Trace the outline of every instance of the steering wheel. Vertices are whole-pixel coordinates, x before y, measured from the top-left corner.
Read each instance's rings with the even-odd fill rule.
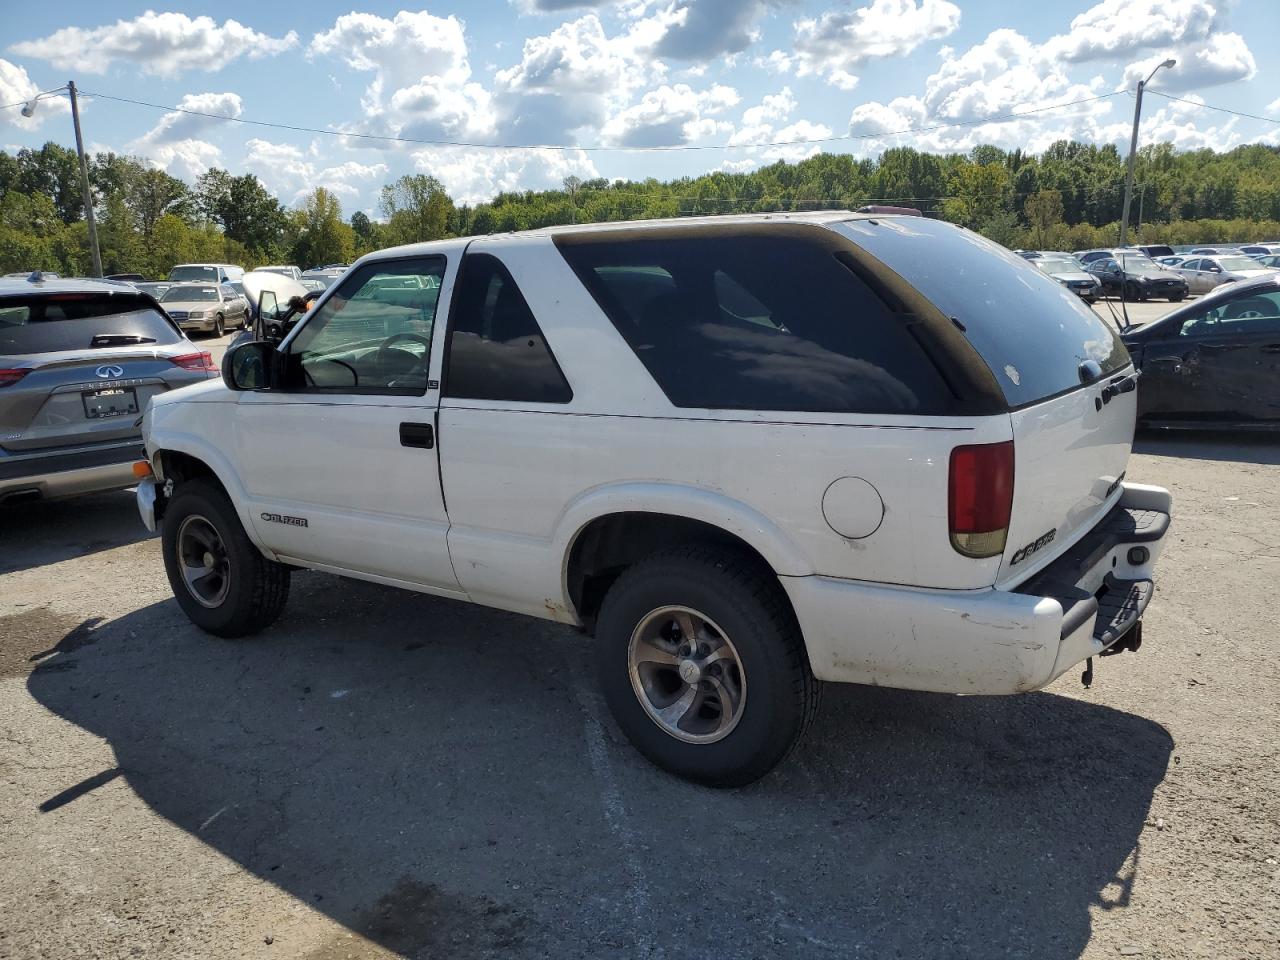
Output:
[[[413,357],[415,365],[429,354],[430,346],[429,339],[418,334],[409,332],[401,332],[392,335],[382,342],[377,349],[375,356],[375,362],[379,370],[385,370],[394,363],[391,356],[391,350],[395,349],[395,344],[403,342],[416,342],[422,344],[424,351],[420,359],[412,351],[401,349],[395,351]]]
[[[1275,307],[1269,302],[1260,298],[1250,298],[1225,305],[1222,316],[1223,319],[1257,319],[1275,315]]]

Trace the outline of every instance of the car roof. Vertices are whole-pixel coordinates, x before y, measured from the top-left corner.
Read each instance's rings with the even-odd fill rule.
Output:
[[[132,283],[121,281],[111,281],[76,278],[52,278],[34,282],[28,279],[6,278],[0,276],[0,296],[15,296],[47,294],[82,293],[96,293],[136,295],[138,291]]]
[[[521,231],[439,240],[399,246],[373,252],[361,258],[358,263],[430,253],[445,247],[479,240],[512,237],[539,237],[588,234],[607,232],[636,232],[667,227],[713,226],[728,226],[752,224],[808,224],[821,225],[858,220],[901,220],[912,221],[919,218],[903,214],[858,213],[850,210],[821,211],[788,213],[783,212],[665,218],[661,219],[618,221],[544,227]]]

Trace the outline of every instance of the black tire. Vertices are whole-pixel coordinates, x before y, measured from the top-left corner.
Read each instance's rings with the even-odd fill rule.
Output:
[[[225,332],[224,319],[221,313],[215,315],[213,334],[212,332],[213,338],[221,338]]]
[[[1179,294],[1177,295],[1173,295],[1168,298],[1170,303],[1176,303],[1181,302],[1185,299],[1186,295],[1184,294]]]
[[[162,528],[162,552],[167,575],[176,599],[191,621],[207,633],[226,638],[242,637],[259,632],[277,619],[286,605],[290,584],[290,568],[266,558],[249,539],[232,504],[220,486],[209,480],[197,479],[181,483],[165,511]],[[213,608],[199,602],[184,578],[178,552],[178,532],[188,518],[203,518],[216,532],[225,551],[227,585],[224,598]]]
[[[597,661],[604,695],[620,728],[638,750],[659,767],[685,779],[715,787],[740,787],[761,778],[787,757],[801,739],[817,712],[821,686],[810,670],[800,630],[777,578],[753,557],[724,548],[694,544],[659,552],[623,572],[607,592],[596,625]],[[632,684],[628,656],[633,631],[655,610],[668,605],[690,607],[714,621],[732,641],[739,658],[746,691],[739,720],[722,739],[707,743],[688,743],[667,732],[647,711]]]

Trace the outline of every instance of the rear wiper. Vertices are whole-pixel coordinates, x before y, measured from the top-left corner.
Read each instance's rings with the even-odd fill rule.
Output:
[[[98,334],[92,337],[90,348],[156,343],[156,339],[137,335],[113,334]]]

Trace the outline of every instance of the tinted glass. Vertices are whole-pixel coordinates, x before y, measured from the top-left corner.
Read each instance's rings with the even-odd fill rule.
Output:
[[[1251,270],[1259,269],[1257,262],[1248,257],[1240,256],[1225,256],[1218,258],[1218,264],[1228,271]]]
[[[219,275],[218,267],[208,266],[180,266],[172,269],[168,279],[172,281],[205,281],[216,282]]]
[[[464,259],[452,309],[444,375],[444,394],[454,398],[556,403],[568,403],[573,393],[557,364],[530,309],[510,274],[497,258],[487,254],[470,254]]]
[[[1223,301],[1216,301],[1209,308],[1194,311],[1183,318],[1177,331],[1179,336],[1194,337],[1274,336],[1280,333],[1280,291],[1262,290],[1239,295]]]
[[[172,344],[182,340],[181,334],[153,308],[142,305],[136,297],[109,297],[93,294],[65,294],[47,298],[27,297],[0,299],[0,356],[111,347],[136,343]]]
[[[832,240],[821,240],[822,231],[745,230],[738,235],[717,227],[596,235],[561,244],[560,250],[674,405],[691,408],[862,413],[944,413],[953,399],[941,377],[903,321],[833,254]]]
[[[420,395],[426,392],[430,345],[445,260],[439,256],[372,262],[348,275],[335,293],[308,319],[289,345],[286,381],[288,388],[342,393]]]
[[[847,235],[905,279],[946,314],[964,324],[966,336],[994,374],[1011,406],[1020,406],[1080,387],[1080,364],[1087,359],[1097,361],[1105,375],[1124,368],[1130,359],[1115,330],[1082,302],[1079,297],[1001,247],[972,232],[938,221],[921,218],[885,218],[877,220],[853,220],[840,225]]]

